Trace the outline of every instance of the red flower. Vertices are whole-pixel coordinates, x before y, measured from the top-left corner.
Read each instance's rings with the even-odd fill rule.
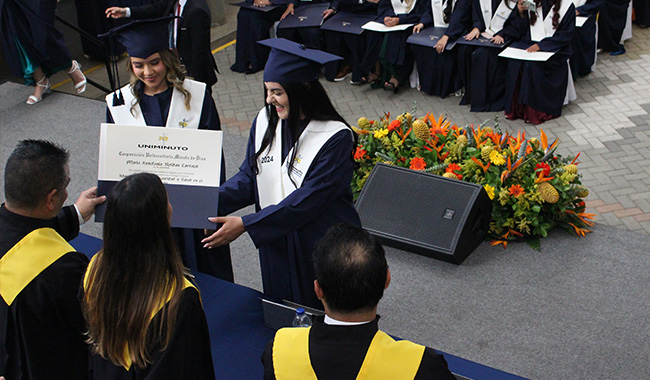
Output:
[[[415,170],[423,170],[426,168],[426,164],[423,158],[419,157],[416,157],[411,160],[409,168]]]
[[[541,168],[543,173],[544,178],[545,177],[547,177],[550,175],[551,169],[549,165],[547,163],[544,162],[536,164],[536,171]]]
[[[509,189],[509,194],[515,197],[516,197],[524,193],[525,192],[523,187],[522,186],[517,184],[518,185],[512,185]]]
[[[455,163],[452,163],[448,165],[445,171],[445,172],[450,173],[452,173],[457,176],[459,180],[462,180],[462,169],[459,165]]]
[[[401,163],[405,163],[406,161],[406,157],[402,156],[403,157],[399,157],[397,161],[397,162]]]
[[[367,154],[367,151],[358,146],[354,155],[354,159],[357,160],[361,160],[365,158]]]
[[[393,131],[401,126],[401,124],[400,120],[396,119],[395,119],[387,126],[388,131]]]

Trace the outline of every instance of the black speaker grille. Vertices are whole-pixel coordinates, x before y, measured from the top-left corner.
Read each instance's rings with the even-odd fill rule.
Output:
[[[478,190],[474,185],[429,174],[386,165],[378,165],[371,174],[357,202],[357,208],[364,228],[380,236],[384,236],[420,246],[424,245],[435,250],[449,253],[453,252],[473,202]]]

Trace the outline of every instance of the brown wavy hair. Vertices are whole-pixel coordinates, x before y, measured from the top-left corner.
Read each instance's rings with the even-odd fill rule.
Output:
[[[167,68],[166,79],[169,85],[172,86],[181,92],[184,96],[185,109],[190,110],[191,93],[183,87],[183,83],[184,79],[188,78],[184,65],[182,65],[176,53],[170,49],[165,49],[158,52],[164,65]],[[127,70],[130,75],[130,85],[132,93],[136,99],[136,102],[130,107],[130,111],[135,117],[135,107],[140,101],[140,93],[142,90],[143,83],[137,78],[133,70],[130,58],[127,62]]]
[[[554,12],[552,20],[552,26],[556,31],[558,27],[560,22],[559,15],[559,11],[563,0],[552,0],[552,11]],[[530,25],[535,25],[537,18],[537,14],[535,13],[529,12]],[[538,8],[542,7],[542,0],[535,0],[536,7]]]
[[[82,309],[87,322],[87,342],[92,346],[92,351],[118,366],[128,365],[125,356],[128,348],[128,360],[137,368],[145,368],[150,364],[155,353],[163,351],[167,346],[173,334],[186,272],[173,238],[169,223],[167,193],[158,176],[148,173],[140,173],[126,177],[115,186],[108,196],[103,231],[103,247],[88,269],[84,283],[84,295]]]

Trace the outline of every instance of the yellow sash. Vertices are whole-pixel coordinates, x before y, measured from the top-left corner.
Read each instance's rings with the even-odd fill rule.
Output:
[[[170,292],[164,301],[161,301],[157,308],[153,310],[150,319],[151,321],[159,311],[170,301],[172,297],[172,293]],[[124,347],[123,358],[127,365],[123,367],[127,370],[128,372],[132,364],[132,363],[128,345]],[[92,256],[92,258],[88,266],[88,268],[85,274],[83,283],[84,287],[84,291],[86,291],[88,286],[88,275],[92,266],[94,264],[95,260],[98,255]],[[189,287],[191,287],[195,289],[200,293],[196,287],[186,278],[184,278],[183,289],[184,290]]]
[[[412,380],[417,373],[426,347],[407,341],[396,341],[382,331],[377,331],[371,343],[356,380],[384,379],[399,380]],[[273,352],[273,362],[276,379],[281,380],[287,379],[318,380],[311,365],[309,354],[309,334],[310,328],[283,328],[278,331],[274,339]]]
[[[75,252],[74,248],[54,230],[50,228],[41,228],[33,231],[28,234],[6,253],[0,260],[0,294],[8,306],[11,305],[15,299],[26,286],[44,270],[68,252]]]

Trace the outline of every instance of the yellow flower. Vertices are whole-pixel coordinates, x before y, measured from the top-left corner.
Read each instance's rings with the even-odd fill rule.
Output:
[[[489,158],[492,163],[492,164],[497,165],[497,166],[502,165],[505,163],[505,159],[502,154],[497,151],[498,150],[494,150],[489,154]]]
[[[380,139],[387,136],[389,131],[388,130],[387,128],[383,128],[374,132],[374,138],[379,139]]]
[[[493,200],[495,195],[495,188],[489,185],[490,184],[485,184],[487,185],[484,185],[484,190],[485,188],[486,192],[491,200]]]

